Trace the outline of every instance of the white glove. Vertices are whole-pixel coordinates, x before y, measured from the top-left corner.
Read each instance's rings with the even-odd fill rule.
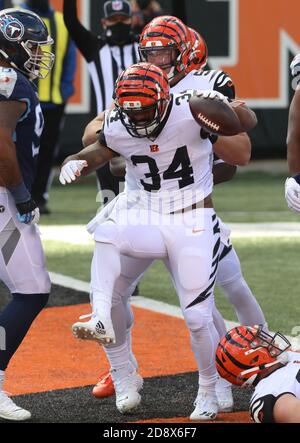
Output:
[[[84,160],[70,160],[61,168],[60,177],[59,175],[59,180],[62,185],[66,185],[66,183],[72,183],[70,182],[77,180],[75,179],[81,175],[81,173],[82,169],[88,166],[87,162]]]
[[[291,63],[290,67],[293,78],[294,77],[298,74],[300,73],[300,54],[297,54],[294,58],[292,62]]]
[[[285,183],[285,198],[287,202],[288,207],[292,210],[296,212],[300,212],[300,186],[296,181],[293,177],[287,179]]]
[[[217,91],[213,90],[207,90],[201,91],[201,90],[197,92],[197,96],[201,96],[204,98],[208,98],[213,100],[216,99],[228,103],[228,98],[221,93]]]

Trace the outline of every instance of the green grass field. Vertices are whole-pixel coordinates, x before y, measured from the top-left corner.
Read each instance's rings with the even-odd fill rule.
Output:
[[[271,329],[279,329],[285,333],[290,334],[293,327],[300,324],[299,281],[298,277],[300,238],[235,238],[234,245],[240,258],[246,279],[261,304]],[[286,206],[283,193],[285,176],[262,173],[244,173],[237,175],[236,179],[229,183],[216,187],[214,199],[219,215],[227,222],[275,222],[299,221],[299,216],[289,211]],[[84,224],[93,216],[97,209],[96,196],[97,192],[94,179],[85,179],[82,184],[78,184],[64,188],[56,184],[53,186],[50,196],[50,205],[53,215],[42,217],[42,224]],[[92,250],[92,246],[79,246],[51,241],[44,241],[49,270],[88,281]],[[176,295],[164,266],[157,262],[150,270],[144,278],[141,284],[141,292],[144,296],[174,304],[178,304]],[[236,320],[235,313],[217,289],[216,293],[217,305],[226,319]]]

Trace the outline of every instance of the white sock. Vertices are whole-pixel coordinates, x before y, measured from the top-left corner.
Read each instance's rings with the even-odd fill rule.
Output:
[[[111,370],[117,370],[127,366],[130,363],[130,367],[132,366],[130,362],[130,358],[129,354],[128,349],[127,343],[126,342],[121,345],[116,347],[111,347],[105,346],[103,347],[110,364]]]
[[[131,363],[132,363],[135,368],[138,369],[138,363],[133,353],[132,347],[132,343],[131,328],[127,330],[126,335],[126,340],[129,354]]]
[[[191,344],[199,369],[199,389],[215,393],[215,387],[218,377],[215,362],[215,354],[219,339],[218,334],[213,322],[212,320],[204,327],[196,331],[190,331]]]
[[[213,312],[213,320],[214,324],[219,336],[219,340],[220,340],[225,336],[227,332],[227,328],[226,327],[225,322],[221,314],[218,309],[214,305]]]
[[[99,317],[111,317],[111,312],[113,291],[115,283],[120,274],[121,267],[120,264],[120,252],[114,245],[96,242],[93,257],[91,271],[91,286],[93,310]]]
[[[232,384],[223,378],[221,377],[219,377],[217,381],[217,384],[216,385],[217,389],[224,390],[222,389],[231,388],[232,386]]]

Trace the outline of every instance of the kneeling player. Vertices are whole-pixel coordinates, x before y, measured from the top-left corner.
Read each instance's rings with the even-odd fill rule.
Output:
[[[229,331],[219,344],[216,355],[216,363],[219,374],[227,380],[236,385],[243,386],[254,386],[255,390],[250,403],[250,413],[253,420],[258,423],[300,423],[300,354],[289,351],[290,344],[286,337],[278,332],[273,336],[263,331],[262,326],[240,326]]]

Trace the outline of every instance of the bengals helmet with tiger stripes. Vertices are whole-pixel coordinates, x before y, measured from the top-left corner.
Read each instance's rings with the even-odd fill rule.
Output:
[[[143,30],[140,37],[139,48],[140,56],[142,61],[153,63],[159,66],[166,71],[170,82],[175,81],[179,73],[184,73],[189,61],[191,51],[190,32],[185,24],[179,18],[172,16],[160,16],[153,19]],[[156,56],[158,61],[156,62]]]
[[[131,136],[139,138],[147,137],[153,139],[165,116],[170,100],[170,89],[167,74],[161,69],[155,65],[147,63],[138,63],[131,66],[121,73],[116,82],[115,91],[115,105],[118,111],[121,121]]]
[[[267,374],[267,369],[276,364],[281,363],[282,367],[289,360],[286,351],[291,345],[287,338],[278,332],[272,336],[263,330],[263,325],[257,326],[241,326],[231,329],[221,340],[217,348],[216,355],[216,364],[219,375],[231,383],[240,386],[245,386],[255,384],[258,374],[262,375]]]
[[[202,69],[206,66],[207,62],[208,54],[208,49],[205,41],[199,33],[194,29],[189,27],[191,47],[191,52],[186,71],[187,74],[193,70],[198,70]]]

